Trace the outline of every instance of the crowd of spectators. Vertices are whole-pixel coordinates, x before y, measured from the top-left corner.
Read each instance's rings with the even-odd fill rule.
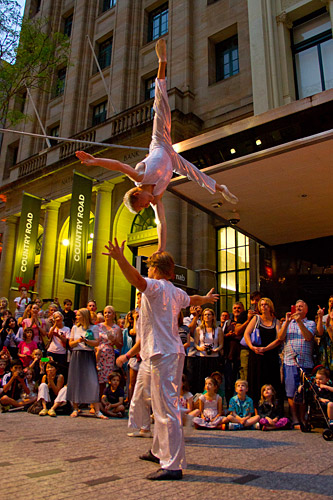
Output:
[[[297,395],[301,384],[300,369],[310,377],[316,364],[321,370],[315,380],[317,393],[326,395],[320,398],[329,419],[333,424],[333,389],[330,382],[333,374],[333,296],[329,297],[328,311],[319,306],[315,322],[307,318],[308,306],[300,299],[280,320],[276,317],[274,305],[270,299],[261,297],[260,292],[253,292],[250,297],[251,307],[246,311],[242,302],[236,300],[231,311],[222,311],[218,323],[214,309],[196,306],[180,314],[178,320],[180,340],[184,347],[186,355],[180,401],[184,422],[199,428],[239,429],[252,427],[265,430],[302,427],[305,423],[305,403]],[[139,355],[132,357],[121,368],[117,367],[116,358],[121,354],[126,354],[137,341],[136,323],[140,310],[141,294],[137,294],[137,308],[117,320],[116,312],[110,304],[98,312],[95,300],[90,300],[85,308],[73,312],[71,299],[66,299],[61,306],[56,298],[50,305],[40,299],[30,300],[26,287],[21,287],[20,294],[14,301],[16,311],[10,311],[8,299],[0,298],[0,397],[1,411],[27,409],[30,413],[54,417],[61,413],[76,418],[86,407],[94,417],[104,419],[125,417],[130,404],[141,360]],[[148,422],[140,431],[131,435],[151,435]],[[289,410],[284,403],[287,399]],[[144,385],[144,377],[139,383]]]

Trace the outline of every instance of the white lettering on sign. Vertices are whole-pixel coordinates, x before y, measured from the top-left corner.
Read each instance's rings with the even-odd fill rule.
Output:
[[[25,273],[27,270],[29,251],[31,239],[31,234],[33,219],[33,214],[28,212],[25,228],[24,238],[23,243],[23,247],[21,263],[20,269],[22,273]]]
[[[84,206],[85,198],[83,194],[80,194],[79,197],[78,207],[77,212],[77,216],[76,229],[74,247],[74,258],[75,262],[79,262],[81,258],[82,235],[82,232],[83,224],[82,220],[84,216]]]

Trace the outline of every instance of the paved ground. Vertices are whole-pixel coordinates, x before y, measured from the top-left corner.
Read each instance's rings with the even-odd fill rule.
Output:
[[[297,499],[308,500],[332,498],[333,486],[333,442],[325,442],[320,433],[303,434],[299,431],[262,432],[258,431],[193,431],[186,441],[188,468],[182,481],[164,482],[152,482],[145,479],[146,475],[155,469],[158,465],[137,460],[138,455],[150,448],[151,439],[127,438],[127,421],[118,420],[100,421],[91,417],[72,419],[62,416],[55,419],[16,412],[0,415],[0,451],[1,488],[0,498],[6,500],[55,499],[110,499],[114,500],[169,499],[252,499]]]

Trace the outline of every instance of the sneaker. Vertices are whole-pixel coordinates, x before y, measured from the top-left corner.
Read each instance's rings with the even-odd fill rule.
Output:
[[[259,430],[261,429],[260,424],[258,421],[254,426],[253,425],[254,429]]]
[[[237,423],[231,423],[233,422],[229,423],[229,430],[239,430],[243,428],[243,426],[242,425]]]

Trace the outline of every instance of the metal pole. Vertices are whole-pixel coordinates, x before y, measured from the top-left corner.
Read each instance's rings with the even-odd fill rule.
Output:
[[[102,80],[107,94],[114,113],[116,114],[116,111],[114,106],[112,102],[110,91],[108,87],[107,86],[104,76],[97,57],[89,37],[89,35],[86,35],[88,40],[89,45],[91,50],[96,64]]]
[[[145,151],[145,152],[149,151],[149,148],[130,146],[121,145],[117,144],[103,143],[83,140],[77,139],[73,139],[60,137],[50,136],[26,132],[9,129],[0,128],[0,132],[7,132],[22,135],[26,135],[34,137],[49,139],[60,141],[77,143],[84,144],[96,145],[106,147],[123,149],[134,150]]]
[[[33,99],[32,98],[30,91],[27,86],[26,88],[29,98],[31,101],[33,108],[38,120],[40,126],[43,132],[44,136],[46,140],[47,145],[49,148],[52,147],[51,143],[47,136],[46,137],[46,132],[39,115]]]

